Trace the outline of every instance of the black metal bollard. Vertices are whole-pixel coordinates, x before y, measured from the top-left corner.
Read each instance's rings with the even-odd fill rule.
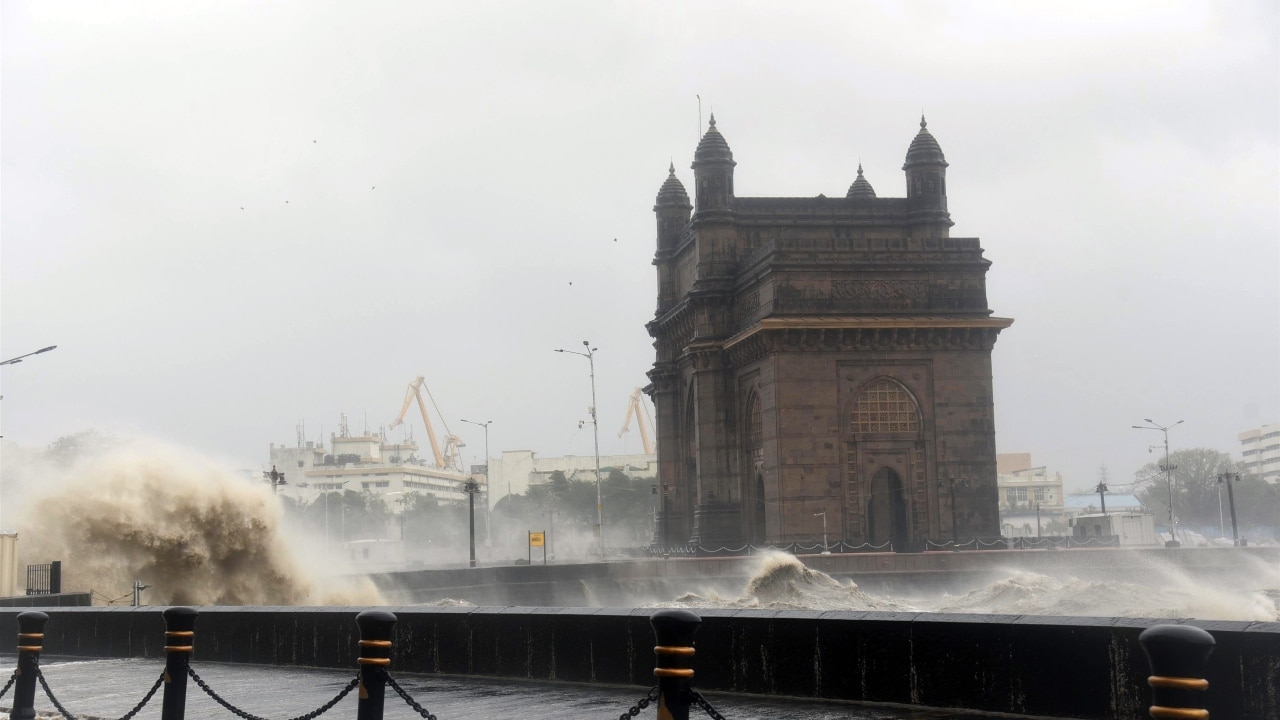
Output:
[[[183,720],[184,716],[188,675],[187,671],[193,651],[194,629],[198,611],[189,607],[171,607],[162,612],[166,624],[165,643],[166,661],[162,707],[162,720]]]
[[[13,708],[10,714],[11,720],[32,720],[35,716],[34,704],[39,658],[43,645],[43,631],[48,619],[47,613],[36,611],[26,611],[17,616],[19,630],[17,646],[18,655],[17,678],[15,682]]]
[[[1152,700],[1149,714],[1153,719],[1208,720],[1209,712],[1205,708],[1205,692],[1210,684],[1204,678],[1207,661],[1216,644],[1211,634],[1200,628],[1186,625],[1157,625],[1144,630],[1138,639],[1147,656],[1151,670],[1148,682],[1152,690]]]
[[[382,720],[384,711],[385,668],[390,665],[392,630],[397,620],[395,614],[384,611],[364,611],[357,615],[356,620],[360,630],[359,652],[360,680],[357,711],[357,720]]]
[[[693,677],[694,635],[701,622],[701,617],[686,609],[664,609],[651,614],[650,621],[656,638],[654,675],[658,678],[659,702],[657,713],[658,720],[689,720],[691,681]]]

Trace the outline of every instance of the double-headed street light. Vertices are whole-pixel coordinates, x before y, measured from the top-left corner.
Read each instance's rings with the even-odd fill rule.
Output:
[[[485,455],[484,474],[486,482],[484,491],[486,496],[485,500],[486,536],[486,547],[489,547],[492,530],[490,511],[493,501],[491,497],[492,489],[491,483],[488,427],[493,421],[489,420],[482,423],[461,418],[461,422],[483,427],[485,439]],[[509,475],[507,481],[508,497],[512,494]]]
[[[1182,423],[1182,419],[1169,426],[1162,426],[1150,419],[1143,420],[1150,425],[1132,425],[1132,429],[1148,429],[1162,431],[1164,438],[1165,461],[1161,468],[1165,473],[1168,493],[1168,513],[1170,538],[1165,547],[1175,548],[1181,546],[1176,538],[1174,520],[1172,486],[1172,471],[1177,467],[1170,464],[1169,453],[1168,430]]]
[[[572,354],[586,357],[590,365],[590,375],[592,395],[592,403],[590,409],[591,420],[593,427],[596,487],[597,491],[597,527],[599,531],[601,559],[604,559],[604,531],[602,517],[602,504],[601,479],[598,434],[598,429],[594,367],[594,354],[598,349],[590,346],[590,342],[584,339],[583,344],[588,350],[584,352],[560,349],[555,352]]]

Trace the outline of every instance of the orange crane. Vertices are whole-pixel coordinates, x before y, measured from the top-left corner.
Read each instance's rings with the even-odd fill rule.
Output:
[[[402,423],[412,402],[416,399],[430,442],[436,465],[440,469],[462,472],[461,461],[458,450],[465,445],[459,437],[449,432],[447,425],[427,387],[423,376],[419,376],[408,385],[402,408],[397,418],[389,427],[393,429]],[[432,406],[440,417],[445,429],[445,446],[442,452],[428,414],[427,406],[423,398],[424,390]]]
[[[634,417],[640,433],[644,454],[654,454],[654,445],[651,439],[650,430],[653,426],[652,419],[649,414],[648,408],[643,401],[643,391],[637,387],[630,395],[623,427],[618,434],[619,439],[629,432],[632,419]]]

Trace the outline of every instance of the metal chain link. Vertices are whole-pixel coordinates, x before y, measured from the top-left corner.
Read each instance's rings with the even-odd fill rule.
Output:
[[[406,691],[402,689],[384,668],[379,668],[384,679],[403,700],[417,713],[426,720],[437,720],[436,716],[430,712],[409,695]]]
[[[223,707],[244,720],[268,720],[262,717],[254,715],[234,706],[224,699],[209,687],[200,677],[193,668],[187,665],[187,673],[205,693]],[[291,720],[313,720],[333,707],[360,684],[358,674],[332,699],[323,705],[308,713],[288,719]]]
[[[690,699],[699,707],[706,712],[706,714],[714,720],[726,720],[701,694],[696,691],[690,690],[689,695]]]
[[[654,701],[658,699],[659,695],[659,688],[656,685],[649,690],[649,692],[627,711],[623,713],[619,716],[619,720],[625,720],[636,717]]]
[[[4,687],[0,692],[0,699],[11,689],[15,682],[18,676],[18,671],[15,669],[9,680]]]
[[[143,698],[128,712],[118,720],[130,720],[147,705],[164,682],[165,675],[163,671],[156,681]],[[36,666],[36,676],[47,696],[61,715],[68,720],[77,720],[77,718],[64,708],[52,692],[40,668]]]

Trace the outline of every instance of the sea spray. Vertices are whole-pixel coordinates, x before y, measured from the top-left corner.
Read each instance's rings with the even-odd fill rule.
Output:
[[[724,598],[713,590],[685,593],[671,603],[658,603],[658,606],[784,609],[908,611],[912,609],[908,604],[896,600],[877,597],[862,591],[853,581],[836,579],[825,573],[809,568],[793,555],[779,551],[772,551],[758,555],[756,566],[741,595],[735,598]]]
[[[677,596],[673,601],[646,604],[665,607],[786,609],[921,612],[1114,617],[1192,618],[1252,621],[1280,621],[1280,569],[1259,560],[1240,573],[1213,583],[1194,579],[1185,569],[1157,560],[1150,560],[1144,572],[1109,572],[1106,568],[1080,569],[1056,575],[1012,568],[998,571],[979,586],[964,593],[893,599],[863,591],[853,580],[836,578],[804,565],[800,559],[779,551],[762,554],[740,594],[735,596],[700,587]]]
[[[269,487],[249,481],[196,454],[149,440],[132,440],[79,454],[71,461],[26,468],[25,502],[17,518],[23,562],[63,561],[63,588],[80,591],[93,590],[99,598],[111,600],[128,595],[135,579],[149,586],[143,597],[148,604],[241,605],[370,604],[378,602],[377,590],[366,580],[326,579],[316,570],[331,559],[319,556],[306,559],[300,549],[306,545],[286,540],[280,508]],[[13,521],[16,511],[6,507],[6,515]]]

